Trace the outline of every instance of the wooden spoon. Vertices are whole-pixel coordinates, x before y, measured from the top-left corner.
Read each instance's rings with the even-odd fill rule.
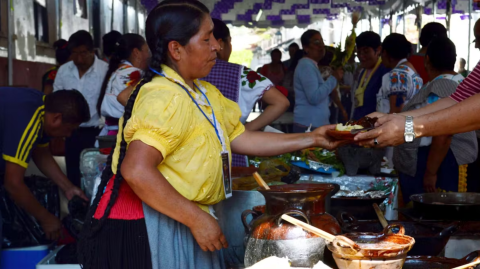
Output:
[[[257,173],[259,172],[255,172],[253,175],[253,176],[257,182],[260,186],[267,190],[270,190],[270,188],[260,175],[260,174]]]
[[[388,222],[384,216],[383,212],[381,210],[377,204],[375,203],[374,202],[373,207],[381,224],[383,228],[387,227],[388,226]]]
[[[322,230],[290,216],[285,214],[284,213],[281,217],[282,219],[295,225],[302,228],[307,231],[317,235],[322,238],[329,242],[334,242],[332,241],[336,240],[342,243],[345,247],[349,247],[353,250],[357,251],[361,249],[355,242],[348,238],[343,236],[336,236]]]

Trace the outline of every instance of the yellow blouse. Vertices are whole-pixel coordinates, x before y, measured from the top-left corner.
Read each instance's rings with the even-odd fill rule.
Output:
[[[222,147],[214,128],[197,107],[186,92],[175,81],[181,83],[193,96],[202,94],[197,91],[193,91],[175,71],[162,64],[162,70],[166,77],[157,76],[150,82],[141,87],[134,105],[131,118],[127,123],[124,132],[121,127],[123,123],[123,117],[119,124],[120,128],[117,138],[117,144],[113,155],[112,170],[116,173],[119,154],[121,137],[123,132],[128,145],[131,141],[139,140],[155,148],[162,153],[164,160],[157,168],[178,192],[186,198],[197,203],[204,211],[209,212],[208,205],[216,204],[225,198],[222,175],[222,163],[220,155]],[[240,121],[241,113],[240,109],[236,103],[224,97],[216,87],[207,82],[198,80],[194,83],[206,91],[207,96],[213,108],[216,117],[225,137],[226,147],[231,156],[230,142],[243,133],[245,129]],[[211,116],[213,110],[208,106],[200,104],[200,106],[207,115]]]

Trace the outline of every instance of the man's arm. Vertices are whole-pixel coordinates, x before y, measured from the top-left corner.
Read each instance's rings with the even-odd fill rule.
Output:
[[[414,131],[417,138],[422,137],[448,135],[463,133],[480,129],[480,105],[480,94],[476,94],[471,97],[457,104],[438,111],[431,114],[428,114],[414,118]],[[378,143],[377,147],[396,146],[404,143],[405,119],[403,115],[391,115],[378,118],[377,125],[378,127],[371,131],[358,134],[355,139],[360,145],[367,146],[374,146],[374,138],[376,138]],[[450,98],[443,98],[431,105],[434,105]]]
[[[25,168],[17,164],[7,161],[6,160],[4,184],[5,188],[15,203],[25,210],[39,221],[48,239],[56,240],[60,234],[60,230],[62,226],[60,220],[50,213],[38,202],[24,182]]]
[[[449,135],[473,131],[480,129],[480,106],[478,105],[480,102],[480,94],[475,94],[475,95],[458,104],[436,112],[419,117],[414,120],[415,133],[420,137],[427,136]],[[451,98],[442,98],[446,100]]]
[[[443,98],[433,103],[422,108],[410,111],[408,111],[400,113],[401,115],[417,117],[436,112],[452,106],[456,104],[457,104],[457,102],[450,98]]]
[[[48,178],[55,182],[64,193],[67,199],[70,200],[76,195],[88,201],[88,199],[80,188],[77,187],[72,184],[61,170],[51,153],[49,147],[37,147],[32,151],[32,158],[35,163],[41,172]]]
[[[245,128],[251,131],[257,131],[279,118],[288,108],[290,104],[287,98],[278,90],[274,86],[264,93],[262,100],[268,105],[262,114],[257,118],[251,122],[247,123],[245,126]]]

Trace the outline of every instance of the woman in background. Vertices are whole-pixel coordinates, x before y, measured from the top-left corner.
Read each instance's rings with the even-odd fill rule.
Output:
[[[217,87],[221,91],[224,96],[238,104],[242,113],[240,121],[244,124],[246,129],[252,131],[258,131],[278,118],[285,112],[289,105],[288,99],[279,91],[269,79],[244,66],[228,62],[232,51],[231,37],[229,29],[223,21],[213,18],[214,28],[214,36],[220,45],[220,49],[217,53],[217,58],[216,63],[213,67],[208,76],[202,79]],[[256,102],[261,99],[267,105],[263,112],[254,120],[248,123],[246,121],[252,110]],[[244,167],[248,166],[245,156],[233,154],[232,160],[232,166],[237,167]]]
[[[104,57],[101,59],[108,63],[110,59],[115,51],[118,41],[122,38],[122,34],[116,30],[112,30],[112,31],[106,34],[102,37],[103,45],[103,53]]]
[[[400,113],[403,107],[423,86],[423,81],[422,79],[413,66],[407,59],[411,51],[411,43],[406,39],[404,35],[394,33],[386,37],[382,45],[382,61],[385,67],[392,69],[389,73],[385,74],[382,79],[382,85],[377,96],[377,112],[389,114],[390,113]]]
[[[274,85],[282,85],[286,71],[286,69],[284,65],[281,60],[282,58],[282,54],[280,50],[278,49],[273,49],[270,54],[272,62],[263,66],[260,73],[272,81]]]
[[[294,111],[295,101],[294,79],[294,73],[299,61],[304,57],[304,51],[299,49],[295,53],[292,59],[290,61],[289,59],[289,64],[286,75],[285,74],[283,86],[287,89],[288,93],[287,97],[290,103],[289,110],[288,108],[289,113]]]
[[[310,29],[305,32],[301,38],[302,45],[305,52],[305,57],[300,60],[295,71],[294,78],[295,98],[294,121],[293,132],[298,133],[304,133],[311,125],[313,129],[329,124],[330,113],[329,109],[330,95],[338,85],[335,72],[328,79],[324,80],[318,66],[318,64],[325,55],[325,46],[320,32]]]
[[[124,112],[124,107],[132,91],[141,78],[145,69],[146,69],[149,56],[149,49],[144,38],[137,34],[125,34],[120,39],[117,44],[113,53],[110,58],[108,71],[103,82],[97,105],[98,113],[106,118],[105,126],[100,135],[116,135],[118,131],[118,121],[122,116]]]
[[[450,136],[423,137],[408,143],[395,147],[393,161],[396,169],[399,174],[399,180],[404,202],[408,204],[411,195],[428,192],[465,192],[466,172],[467,164],[474,162],[477,156],[478,146],[474,131]],[[402,115],[408,115],[413,110],[421,108],[448,97],[455,92],[456,88],[464,78],[454,71],[456,59],[456,48],[452,41],[446,37],[435,38],[429,45],[425,57],[425,66],[430,82],[414,95],[402,109]]]
[[[68,43],[65,39],[61,39],[54,42],[53,46],[55,50],[55,54],[57,65],[53,67],[45,73],[42,79],[42,92],[47,95],[53,92],[53,84],[55,80],[59,67],[70,60],[70,53],[68,49]]]
[[[413,66],[422,79],[425,84],[430,81],[430,79],[426,71],[425,64],[425,55],[429,45],[435,38],[442,37],[448,37],[447,33],[447,29],[441,24],[436,22],[432,22],[427,24],[422,28],[420,36],[419,41],[422,47],[420,51],[410,56],[409,61]]]

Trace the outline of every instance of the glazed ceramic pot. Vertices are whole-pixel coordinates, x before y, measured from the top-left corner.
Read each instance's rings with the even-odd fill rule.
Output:
[[[291,262],[291,267],[311,267],[322,260],[326,244],[324,239],[305,231],[301,228],[281,220],[281,215],[286,214],[295,217],[312,225],[333,234],[339,234],[341,230],[340,226],[334,217],[325,212],[325,199],[331,191],[335,190],[335,186],[331,184],[297,184],[289,185],[271,186],[270,190],[259,189],[259,191],[265,198],[266,202],[264,214],[255,219],[251,225],[244,222],[246,231],[249,231],[244,262],[246,267],[249,267],[263,259],[271,256],[282,257],[288,257]]]
[[[356,233],[344,234],[343,236],[353,241],[361,247],[360,251],[342,246],[336,239],[327,245],[328,249],[332,252],[336,263],[339,269],[358,269],[362,268],[377,269],[401,269],[405,261],[408,252],[413,246],[415,241],[412,237],[404,235],[405,231],[404,226],[397,224],[391,224],[384,228],[383,233]],[[400,231],[396,234],[388,234],[396,226]]]

